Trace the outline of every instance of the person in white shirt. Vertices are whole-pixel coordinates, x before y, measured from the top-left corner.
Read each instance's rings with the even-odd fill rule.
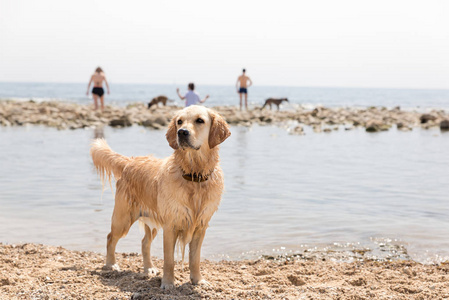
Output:
[[[194,83],[189,83],[188,86],[188,92],[184,95],[186,96],[182,96],[179,91],[179,88],[177,88],[177,93],[181,100],[185,100],[185,106],[187,107],[192,105],[196,105],[202,103],[204,103],[209,97],[209,95],[206,95],[206,96],[202,101],[199,96],[195,91],[194,93],[194,87],[195,89]]]

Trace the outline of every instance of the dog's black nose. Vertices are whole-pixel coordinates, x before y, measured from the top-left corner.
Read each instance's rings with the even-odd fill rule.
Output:
[[[178,136],[181,137],[187,136],[189,135],[189,131],[185,129],[179,129],[178,132]]]

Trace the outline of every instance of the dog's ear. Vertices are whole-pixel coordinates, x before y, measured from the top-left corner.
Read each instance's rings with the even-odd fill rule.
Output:
[[[227,123],[220,115],[215,112],[211,110],[209,110],[209,114],[211,119],[211,126],[208,141],[210,149],[211,149],[220,144],[225,140],[231,135],[231,133],[229,129],[229,125]]]
[[[175,118],[174,116],[169,125],[168,130],[166,134],[166,138],[170,146],[175,150],[179,148],[177,140],[177,134],[176,121],[175,123],[176,117]]]

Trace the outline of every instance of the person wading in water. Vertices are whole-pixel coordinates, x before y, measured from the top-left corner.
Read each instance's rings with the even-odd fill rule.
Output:
[[[248,109],[247,100],[248,96],[248,92],[247,90],[252,84],[252,83],[251,79],[247,76],[245,75],[246,71],[244,68],[242,71],[242,75],[239,76],[236,83],[237,92],[239,93],[240,101],[240,110],[242,110],[242,99],[243,93],[245,96],[245,107],[247,111]]]
[[[106,84],[108,96],[110,92],[109,86],[104,73],[102,69],[99,67],[97,67],[94,74],[92,75],[88,85],[86,95],[89,95],[89,91],[92,81],[93,83],[92,95],[94,100],[95,110],[99,109],[98,108],[98,99],[100,99],[101,107],[101,111],[105,110],[104,109],[104,95],[103,82]]]

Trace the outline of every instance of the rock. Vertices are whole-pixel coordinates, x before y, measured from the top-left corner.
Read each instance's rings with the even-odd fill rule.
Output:
[[[318,116],[316,115],[321,111],[317,108],[315,108],[311,113],[312,116],[314,117]]]
[[[433,115],[429,114],[424,114],[420,116],[420,120],[421,124],[424,124],[430,121],[433,121],[437,119],[437,117]]]
[[[50,112],[49,108],[44,106],[45,107],[40,107],[39,110],[40,113],[43,114],[49,114]]]
[[[403,270],[405,274],[407,274],[409,276],[415,276],[417,275],[416,271],[413,270],[408,267],[405,267],[407,268],[403,268],[405,269]]]
[[[449,120],[444,120],[440,122],[440,129],[443,130],[449,130]]]
[[[313,127],[313,131],[316,133],[321,133],[322,131],[321,126],[315,125]]]
[[[296,275],[291,274],[293,275],[288,275],[287,277],[290,282],[295,286],[301,286],[306,284],[306,282],[298,276]]]
[[[152,127],[155,129],[162,129],[165,127],[157,123],[153,123],[155,124],[152,124]]]
[[[382,124],[379,129],[382,131],[388,131],[391,127],[391,125],[386,124]]]
[[[362,286],[367,284],[366,280],[362,277],[360,277],[358,278],[353,280],[349,280],[348,283],[353,286]]]
[[[296,126],[292,129],[290,130],[290,134],[297,135],[304,135],[304,130],[302,126],[298,125]]]
[[[367,132],[375,132],[379,131],[382,124],[380,121],[374,120],[369,120],[371,121],[366,122],[365,127]]]
[[[263,116],[259,116],[259,120],[265,123],[270,123],[274,120],[269,116],[267,116],[261,115]]]
[[[112,119],[109,123],[110,126],[115,127],[121,126],[122,127],[131,126],[132,124],[127,116],[123,116],[117,119]]]
[[[231,115],[227,117],[226,118],[228,123],[234,125],[239,123],[243,120],[241,118],[235,115]]]
[[[381,122],[383,121],[375,120],[369,120],[365,125],[367,133],[368,132],[387,131],[391,126],[391,125]]]
[[[157,116],[154,121],[154,123],[155,123],[162,126],[166,126],[168,123],[167,119],[165,117],[161,116]]]
[[[152,119],[148,119],[146,120],[145,120],[142,122],[141,123],[142,126],[147,127],[153,127],[153,121]]]
[[[332,131],[330,128],[326,128],[322,131],[325,132],[327,132],[328,133]]]
[[[0,286],[4,286],[9,285],[11,284],[10,280],[7,278],[2,278],[0,281]]]
[[[11,124],[8,120],[4,119],[2,120],[0,120],[0,124],[2,124],[2,126],[9,127],[11,126]]]

